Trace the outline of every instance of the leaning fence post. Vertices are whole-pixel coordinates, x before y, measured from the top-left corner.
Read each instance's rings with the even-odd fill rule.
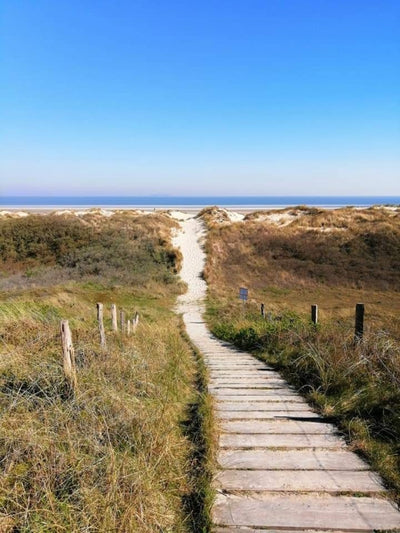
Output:
[[[314,325],[318,324],[318,305],[314,304],[312,305],[311,306],[311,320]]]
[[[358,341],[362,340],[364,331],[364,304],[360,303],[356,303],[355,314],[355,332],[354,341]]]
[[[71,333],[68,320],[62,320],[60,324],[61,334],[61,338],[63,354],[63,366],[64,374],[73,390],[77,385],[76,369],[75,364],[75,357]]]
[[[115,304],[112,304],[111,307],[111,312],[112,326],[112,330],[114,331],[118,331],[117,314],[117,308]]]
[[[261,315],[264,319],[265,317],[265,307],[264,303],[261,303],[260,311],[261,313]]]
[[[120,324],[121,332],[124,333],[125,331],[125,315],[124,311],[120,310]]]
[[[106,346],[106,339],[104,326],[103,319],[103,304],[101,303],[97,303],[97,318],[99,327],[100,339],[100,343],[101,347],[105,348]]]

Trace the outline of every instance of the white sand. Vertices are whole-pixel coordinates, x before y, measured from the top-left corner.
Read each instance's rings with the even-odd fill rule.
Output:
[[[174,219],[180,221],[188,220],[189,219],[193,217],[193,215],[191,214],[180,211],[175,210],[172,210],[168,211],[169,216]]]
[[[236,222],[241,221],[244,219],[244,215],[240,213],[233,211],[226,210],[226,212],[231,222]]]
[[[262,213],[262,212],[256,216],[253,220],[261,222],[265,221],[271,223],[275,225],[284,226],[289,225],[293,221],[297,219],[302,214],[298,213],[294,214],[286,212],[284,213]]]
[[[215,207],[212,211],[212,217],[214,222],[221,225],[226,224],[233,222],[241,222],[244,218],[244,214],[234,211],[223,208]]]
[[[4,210],[0,211],[0,216],[9,217],[20,218],[28,216],[29,213],[27,213],[23,211],[13,211]]]
[[[192,305],[201,305],[207,291],[207,286],[202,276],[205,263],[205,254],[201,246],[205,233],[204,225],[202,221],[196,218],[189,216],[181,225],[182,230],[176,234],[173,240],[174,246],[181,249],[183,256],[182,268],[180,274],[181,278],[188,286],[188,291],[178,299],[178,310],[183,313],[190,310]]]
[[[115,212],[111,210],[107,210],[99,208],[94,208],[90,209],[78,210],[68,209],[55,211],[53,214],[58,216],[67,215],[73,215],[78,217],[83,216],[90,214],[94,214],[99,215],[106,217],[110,217],[113,216]]]

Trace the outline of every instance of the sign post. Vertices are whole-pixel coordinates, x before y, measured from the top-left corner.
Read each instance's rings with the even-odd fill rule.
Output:
[[[243,287],[242,286],[239,290],[239,299],[242,300],[244,306],[245,303],[248,299],[248,289]]]

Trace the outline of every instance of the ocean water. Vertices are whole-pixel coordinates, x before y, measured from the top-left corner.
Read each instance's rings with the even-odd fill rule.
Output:
[[[302,205],[331,208],[347,206],[364,207],[375,205],[400,205],[400,196],[233,196],[201,196],[195,197],[151,196],[40,196],[24,197],[20,196],[0,196],[0,208],[44,208],[77,207],[81,208],[96,207],[103,207],[178,208],[200,208],[213,205],[230,208],[275,208]]]

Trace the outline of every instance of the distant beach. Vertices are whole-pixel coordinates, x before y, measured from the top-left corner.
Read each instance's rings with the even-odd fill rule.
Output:
[[[400,196],[265,196],[206,196],[196,197],[162,196],[75,196],[57,196],[52,197],[38,196],[2,196],[0,200],[0,208],[11,210],[25,210],[39,212],[46,212],[58,209],[88,209],[98,207],[108,209],[140,209],[144,210],[177,209],[187,212],[196,212],[207,206],[216,205],[241,212],[262,209],[276,209],[294,206],[303,205],[332,209],[349,206],[358,207],[369,207],[375,205],[400,205]]]

